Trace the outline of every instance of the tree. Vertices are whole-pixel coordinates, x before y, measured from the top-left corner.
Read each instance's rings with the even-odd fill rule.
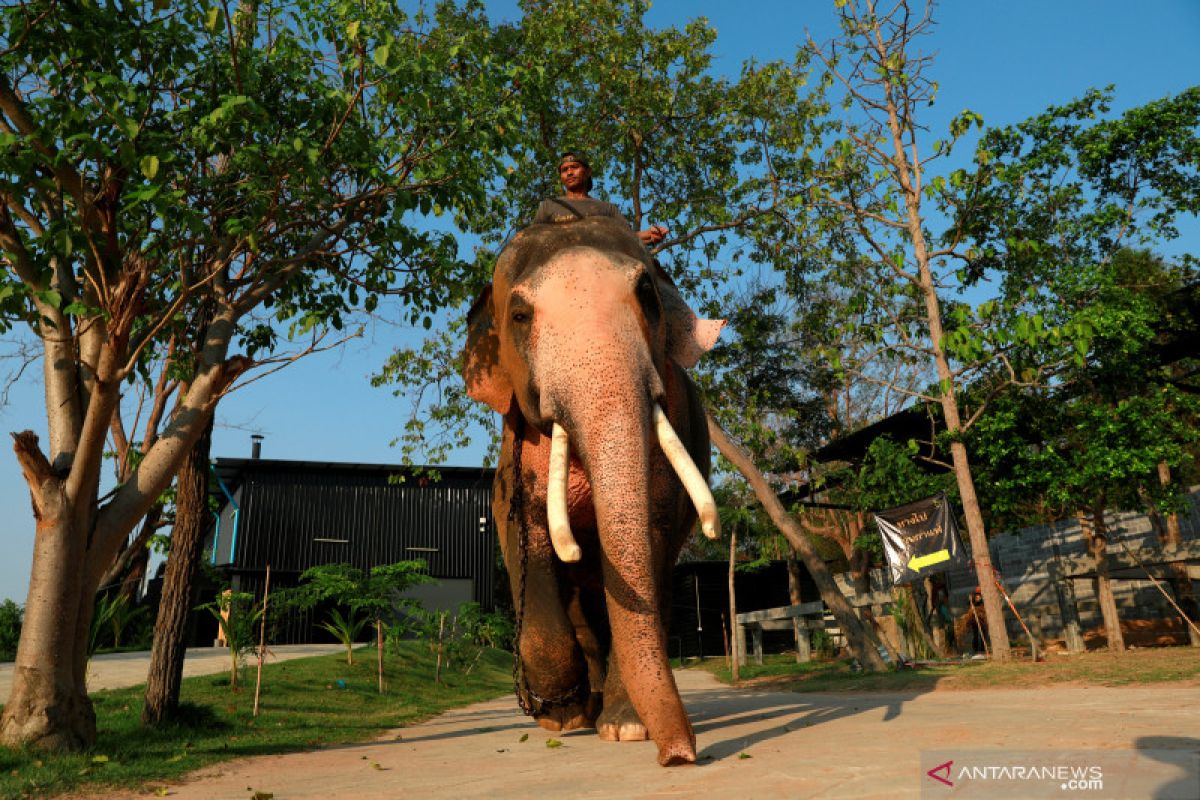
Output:
[[[873,1],[839,3],[843,36],[826,47],[809,44],[829,70],[827,80],[841,89],[848,115],[814,167],[806,211],[820,246],[811,259],[828,265],[808,274],[854,289],[845,326],[874,346],[858,354],[830,353],[840,373],[876,381],[865,369],[879,359],[925,360],[932,381],[911,396],[940,408],[950,465],[955,475],[997,658],[1009,657],[1000,599],[994,587],[983,516],[964,436],[996,396],[1013,387],[1046,385],[1063,366],[1089,352],[1092,327],[1076,315],[1049,315],[1042,304],[1038,271],[1060,264],[1062,277],[1112,256],[1114,244],[1137,232],[1170,236],[1175,215],[1195,208],[1195,99],[1189,95],[1129,112],[1123,119],[1085,125],[1106,109],[1098,92],[1012,128],[985,133],[971,168],[937,172],[956,142],[983,119],[969,110],[951,120],[948,140],[925,143],[918,114],[936,99],[937,85],[927,74],[933,58],[918,52],[919,40],[932,26],[930,4],[917,11],[906,1],[882,9]],[[948,290],[972,287],[986,277],[1002,286],[998,296],[974,306],[952,296]],[[946,220],[943,235],[931,234],[933,224]]]
[[[1005,661],[1010,653],[999,592],[991,580],[991,560],[967,451],[960,435],[964,425],[959,400],[963,377],[974,364],[956,368],[949,348],[940,280],[934,271],[940,261],[956,256],[953,246],[936,249],[930,239],[923,199],[934,195],[946,181],[941,177],[925,185],[930,162],[947,154],[950,145],[936,142],[930,154],[922,153],[922,127],[916,113],[935,98],[937,86],[925,73],[931,58],[914,52],[918,39],[929,31],[931,7],[915,13],[906,0],[881,11],[873,0],[838,2],[842,36],[823,48],[810,41],[809,48],[827,66],[827,81],[844,91],[846,109],[856,114],[846,119],[818,162],[809,200],[814,223],[828,242],[820,254],[829,259],[827,273],[855,276],[840,283],[858,285],[854,306],[870,315],[849,321],[874,347],[851,362],[836,364],[843,371],[865,375],[864,365],[898,353],[928,359],[936,375],[936,386],[915,396],[940,406],[948,436],[950,453],[987,614],[994,656]],[[950,127],[955,139],[979,121],[977,115],[966,111]]]
[[[969,280],[997,279],[1003,314],[1023,313],[1006,327],[1024,341],[1009,363],[1016,374],[1053,373],[1059,401],[1069,398],[1064,430],[1047,441],[1072,440],[1064,466],[1076,471],[1046,481],[1060,500],[1069,495],[1089,537],[1110,646],[1120,649],[1119,623],[1106,576],[1107,533],[1103,518],[1104,505],[1131,507],[1125,488],[1140,485],[1149,503],[1171,491],[1170,482],[1144,480],[1143,460],[1158,451],[1169,462],[1185,403],[1165,403],[1176,380],[1163,371],[1164,353],[1149,341],[1166,330],[1154,321],[1172,315],[1153,300],[1171,285],[1195,280],[1195,256],[1185,254],[1170,271],[1146,253],[1138,254],[1127,248],[1159,245],[1178,236],[1177,218],[1200,211],[1200,89],[1192,89],[1110,117],[1112,89],[1094,91],[1018,124],[986,132],[976,151],[973,173],[961,177],[962,193],[955,205],[957,234],[970,245],[965,263]],[[1031,335],[1031,327],[1071,331],[1064,341]],[[1113,438],[1110,434],[1121,429],[1134,439]],[[1046,353],[1057,344],[1072,353]]]
[[[38,533],[13,690],[0,721],[0,741],[52,749],[85,747],[95,740],[95,720],[83,680],[94,592],[125,538],[161,494],[224,394],[248,369],[272,363],[272,349],[286,340],[341,326],[352,307],[374,308],[384,290],[400,295],[415,320],[458,298],[463,269],[450,236],[417,230],[428,214],[476,207],[498,161],[507,80],[504,65],[490,58],[490,30],[478,9],[440,4],[432,15],[407,16],[390,4],[245,4],[228,20],[221,6],[137,2],[114,14],[106,8],[38,0],[0,10],[7,37],[0,58],[0,322],[28,327],[42,351],[49,439],[46,453],[32,432],[15,434],[15,450],[31,492]],[[139,377],[147,352],[174,334],[193,345],[170,368],[187,378],[172,415],[123,484],[100,498],[100,463],[122,385]],[[241,47],[232,31],[245,25],[255,30]]]
[[[738,270],[736,256],[749,254],[755,246],[738,234],[767,223],[781,199],[773,169],[776,159],[788,164],[817,116],[804,89],[807,67],[803,57],[795,63],[747,64],[737,82],[712,74],[716,32],[702,19],[658,30],[646,26],[644,0],[525,1],[521,23],[507,30],[499,47],[519,64],[512,101],[516,109],[512,164],[489,188],[487,211],[456,222],[483,239],[472,289],[482,289],[500,244],[529,222],[540,199],[560,193],[554,166],[565,149],[585,152],[596,173],[596,194],[617,204],[635,227],[660,222],[672,232],[655,250],[658,258],[685,292],[708,294],[705,314],[722,317],[732,312],[724,292],[712,289]],[[460,380],[461,320],[435,333],[422,346],[396,351],[373,381],[411,399],[414,411],[397,439],[405,459],[441,464],[452,449],[468,445],[479,427],[495,432],[490,413],[466,398]]]
[[[347,664],[353,664],[352,647],[367,620],[381,623],[384,618],[394,615],[397,609],[416,601],[401,599],[401,593],[412,586],[430,581],[423,561],[413,560],[373,567],[369,573],[348,564],[330,564],[311,567],[301,574],[298,587],[279,592],[275,606],[278,614],[288,609],[309,610],[323,603],[331,602],[347,608],[349,613],[344,615],[336,608],[330,611],[330,619],[321,626],[337,637],[346,649]]]
[[[1084,362],[1060,371],[1053,389],[1012,393],[999,399],[972,432],[988,488],[983,498],[996,517],[1017,525],[1048,521],[1073,515],[1078,518],[1096,567],[1096,590],[1110,649],[1123,650],[1123,639],[1108,571],[1109,531],[1105,521],[1105,510],[1145,510],[1170,513],[1179,501],[1179,487],[1161,479],[1162,472],[1178,472],[1190,466],[1197,436],[1194,421],[1200,408],[1193,386],[1173,378],[1179,367],[1163,364],[1161,346],[1174,324],[1169,306],[1187,272],[1173,269],[1148,252],[1123,250],[1092,270],[1083,296],[1058,298],[1092,329],[1091,348]],[[1190,585],[1183,591],[1176,592],[1184,603],[1191,599]]]

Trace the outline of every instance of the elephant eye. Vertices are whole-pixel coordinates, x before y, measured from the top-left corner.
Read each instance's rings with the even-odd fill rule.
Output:
[[[534,307],[527,297],[518,292],[514,292],[511,297],[508,310],[509,316],[509,320],[516,325],[523,326],[531,322],[533,317]]]
[[[659,311],[659,300],[651,278],[644,273],[637,282],[636,293],[639,301],[648,317],[652,318],[657,318]]]

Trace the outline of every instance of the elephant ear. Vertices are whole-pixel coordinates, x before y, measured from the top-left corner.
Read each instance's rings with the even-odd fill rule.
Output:
[[[499,336],[494,324],[492,304],[492,290],[490,286],[474,302],[467,316],[467,341],[465,346],[463,375],[469,397],[485,403],[502,414],[506,414],[511,407],[513,396],[513,387],[499,360]]]
[[[702,355],[713,347],[726,324],[726,320],[708,320],[699,318],[683,299],[671,278],[659,267],[655,271],[658,291],[662,302],[667,331],[667,347],[669,357],[683,368],[692,368]]]

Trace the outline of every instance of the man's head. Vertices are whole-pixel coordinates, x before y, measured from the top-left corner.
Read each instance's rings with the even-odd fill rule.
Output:
[[[574,152],[567,152],[560,156],[558,171],[561,183],[568,194],[587,194],[593,187],[592,174],[590,166],[582,156]]]

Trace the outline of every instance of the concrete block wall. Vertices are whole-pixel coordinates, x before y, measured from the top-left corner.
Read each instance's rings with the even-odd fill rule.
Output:
[[[1072,518],[1050,525],[1033,526],[991,537],[989,542],[993,562],[1000,573],[1006,590],[1033,633],[1043,640],[1062,638],[1064,634],[1057,591],[1051,576],[1055,569],[1056,557],[1087,556],[1087,546],[1078,522]],[[1114,593],[1122,619],[1150,619],[1178,615],[1150,580],[1124,579],[1114,581]],[[1110,534],[1110,552],[1123,552],[1117,541],[1123,541],[1131,550],[1158,546],[1159,540],[1150,517],[1143,514],[1123,512],[1105,514]],[[1092,579],[1072,580],[1080,626],[1085,630],[1102,624]],[[956,616],[966,611],[968,599],[977,582],[973,568],[966,567],[949,571],[950,608]],[[1189,540],[1200,538],[1200,487],[1194,487],[1180,516],[1182,539]],[[1018,623],[1008,615],[1008,626],[1013,637],[1023,636]],[[969,553],[969,544],[964,530],[963,537]]]

